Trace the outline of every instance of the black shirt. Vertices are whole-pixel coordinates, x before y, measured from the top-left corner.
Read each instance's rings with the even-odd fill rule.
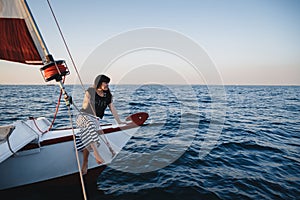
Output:
[[[107,91],[103,91],[103,97],[99,96],[96,91],[95,88],[90,87],[86,92],[88,92],[91,98],[90,101],[86,109],[82,108],[82,111],[87,113],[90,114],[95,115],[95,113],[97,117],[103,118],[105,110],[107,107],[112,101],[112,96],[109,90]],[[90,107],[93,106],[93,108]]]

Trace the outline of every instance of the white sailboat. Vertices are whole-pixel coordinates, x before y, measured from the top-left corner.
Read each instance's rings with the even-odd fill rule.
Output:
[[[43,117],[40,118],[14,122],[10,125],[0,127],[0,191],[23,187],[30,185],[40,184],[53,185],[79,182],[79,169],[78,160],[82,160],[82,154],[77,152],[74,143],[74,135],[78,130],[71,127],[64,129],[49,129],[51,122]],[[49,53],[44,41],[31,14],[28,6],[25,0],[0,0],[0,36],[1,40],[0,49],[0,59],[15,62],[23,63],[29,65],[41,65],[41,71],[46,81],[56,80],[66,98],[67,106],[71,106],[70,98],[64,88],[63,81],[64,77],[70,73],[64,61],[55,61]],[[89,181],[96,183],[97,178],[106,165],[110,163],[121,150],[131,137],[138,127],[145,123],[148,117],[147,113],[142,112],[131,115],[128,119],[128,123],[120,125],[115,124],[102,125],[100,130],[101,144],[98,148],[98,150],[105,162],[99,166],[93,158],[89,159],[89,168],[88,173],[84,178],[85,181]],[[117,154],[113,155],[110,148]]]

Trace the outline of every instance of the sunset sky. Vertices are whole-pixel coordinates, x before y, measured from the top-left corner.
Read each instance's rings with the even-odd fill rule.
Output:
[[[259,85],[300,85],[300,1],[296,0],[197,0],[185,1],[181,0],[125,1],[116,1],[76,0],[72,1],[50,0],[77,66],[80,69],[95,49],[109,39],[122,33],[137,29],[152,27],[170,30],[189,38],[200,46],[207,54],[214,64],[224,84]],[[177,72],[180,63],[184,64],[182,60],[163,53],[145,51],[143,55],[132,54],[117,61],[119,66],[125,68],[131,65],[138,65],[134,74],[138,79],[127,80],[121,83],[141,83],[144,77],[161,77],[166,84],[182,83],[174,76],[169,76],[167,68]],[[70,84],[76,82],[75,72],[70,62],[56,26],[52,17],[46,0],[28,0],[28,4],[50,52],[58,59],[66,59],[72,74],[66,82]],[[38,68],[26,65],[0,61],[1,72],[0,84],[45,84]],[[119,83],[122,75],[117,67],[109,69],[109,74],[112,78],[112,83]],[[155,57],[153,69],[147,67],[151,61],[151,56]],[[195,80],[190,81],[195,84],[204,82]],[[137,58],[141,59],[140,62],[130,62]],[[91,82],[96,74],[90,77]],[[89,77],[83,77],[88,82]],[[169,59],[166,63],[163,59]],[[83,70],[89,70],[86,66]],[[115,48],[120,48],[117,44]]]

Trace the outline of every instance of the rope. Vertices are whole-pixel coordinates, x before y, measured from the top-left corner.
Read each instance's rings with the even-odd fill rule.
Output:
[[[73,126],[72,117],[71,113],[70,106],[66,106],[68,107],[68,113],[70,121],[71,127],[72,127],[73,141],[75,149],[76,155],[77,164],[79,171],[81,183],[84,199],[87,200],[87,199],[84,183],[83,175],[81,169],[79,158],[78,151],[76,144],[75,133]]]
[[[66,49],[71,60],[73,66],[79,79],[81,86],[84,91],[86,91],[86,89],[85,89],[81,78],[78,71],[75,63],[68,46],[66,42],[65,38],[60,27],[57,19],[55,15],[49,0],[47,0],[48,5],[51,11],[53,17],[58,28]],[[73,126],[72,118],[70,108],[70,106],[68,106],[68,111],[70,119],[70,121],[72,129],[74,146],[76,151],[76,157],[79,171],[80,175],[81,182],[84,198],[85,200],[87,199],[85,190],[83,176],[81,170],[79,158],[77,149],[76,145],[75,134]],[[107,140],[105,135],[103,134],[107,142],[106,144],[111,152],[113,156],[115,154]],[[73,101],[74,108],[75,107],[79,112],[79,110]],[[95,110],[94,113],[95,115]]]
[[[32,118],[33,121],[35,126],[40,133],[43,134],[44,134],[50,131],[52,128],[56,119],[58,112],[60,104],[62,94],[62,90],[60,90],[60,93],[56,107],[56,109],[54,115],[54,116],[50,125],[47,130],[43,131],[39,128],[36,122],[35,118]],[[65,76],[63,79],[63,84],[65,80]]]
[[[49,7],[51,11],[53,17],[58,28],[63,41],[66,49],[71,60],[73,66],[76,72],[77,76],[79,79],[81,86],[83,90],[83,91],[87,91],[86,90],[84,86],[81,78],[76,66],[75,62],[67,44],[64,36],[60,27],[57,19],[51,5],[49,0],[47,0]],[[92,106],[90,105],[92,109],[93,112],[96,116],[96,113]],[[90,104],[90,102],[88,103]]]
[[[101,136],[100,138],[106,145],[109,149],[112,154],[112,158],[115,154],[115,153],[113,149],[108,141],[108,140],[106,136],[103,131],[99,131],[102,136],[103,134],[104,140]],[[84,116],[88,114],[86,114],[81,112],[78,108],[74,102],[72,104],[79,113],[84,117],[86,117]],[[91,117],[95,118],[97,121],[97,119],[98,118],[93,115],[88,115]]]
[[[16,154],[15,153],[12,149],[9,139],[10,136],[15,128],[11,129],[10,128],[10,132],[7,134],[6,138],[9,149],[12,153],[12,154]]]
[[[112,159],[116,153],[115,152],[108,141],[104,133],[102,133],[104,132],[100,130],[100,132],[99,130],[100,134],[104,136],[105,140],[105,142],[102,137],[100,137],[101,139],[106,145],[109,149],[112,155]]]
[[[60,76],[62,72],[63,73],[67,71],[67,68],[63,65],[56,65],[56,64],[52,66],[47,68],[47,69],[44,70],[44,76],[46,80],[52,77],[53,76],[59,74]]]

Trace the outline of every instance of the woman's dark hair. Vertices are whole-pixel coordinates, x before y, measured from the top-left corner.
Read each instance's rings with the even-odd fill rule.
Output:
[[[95,89],[99,88],[101,86],[102,82],[110,83],[108,82],[110,82],[110,78],[105,75],[101,74],[102,75],[98,75],[95,79],[94,84]]]

